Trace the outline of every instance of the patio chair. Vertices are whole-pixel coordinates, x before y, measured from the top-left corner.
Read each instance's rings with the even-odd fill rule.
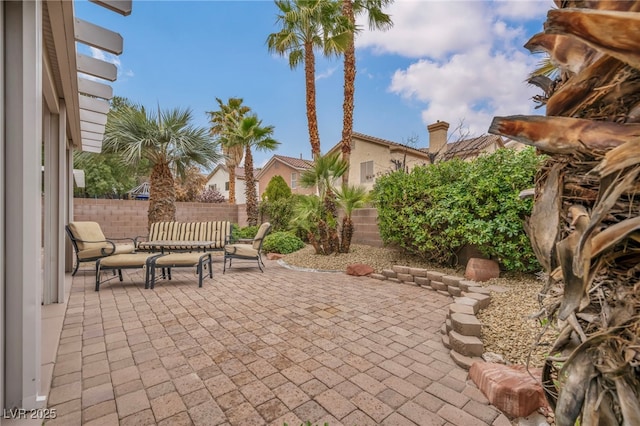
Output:
[[[135,249],[135,244],[133,238],[106,238],[97,222],[81,221],[71,222],[64,228],[73,246],[76,257],[76,264],[71,276],[75,276],[81,262],[94,262],[99,259],[115,254],[132,253]],[[130,243],[122,243],[116,244],[116,241],[122,240],[130,241]]]
[[[261,253],[263,241],[265,237],[271,229],[270,223],[266,222],[260,226],[256,235],[251,243],[247,244],[227,244],[224,249],[224,257],[223,274],[226,272],[227,260],[229,260],[229,268],[231,266],[232,259],[255,260],[256,261],[261,272],[264,272],[263,269],[264,264],[261,258]]]

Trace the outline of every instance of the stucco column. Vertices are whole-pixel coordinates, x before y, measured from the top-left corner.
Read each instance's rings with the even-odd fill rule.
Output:
[[[4,1],[5,73],[5,174],[8,178],[4,185],[5,197],[5,239],[7,249],[5,253],[5,372],[4,407],[36,408],[44,402],[44,398],[39,397],[41,353],[41,297],[42,279],[41,256],[41,189],[40,185],[42,126],[42,3],[37,0],[24,2],[14,1]]]

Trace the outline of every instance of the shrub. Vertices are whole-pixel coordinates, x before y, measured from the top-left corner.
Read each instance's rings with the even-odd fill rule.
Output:
[[[254,226],[238,227],[235,224],[232,231],[232,235],[234,240],[241,239],[253,239],[258,232],[259,226]]]
[[[263,242],[263,250],[266,252],[278,253],[285,254],[292,253],[299,250],[304,247],[304,242],[292,233],[283,231],[280,231],[271,233],[266,236]]]
[[[271,223],[273,232],[284,231],[289,229],[293,214],[294,207],[300,197],[299,195],[273,200],[267,199],[262,202],[260,206],[260,212],[262,216],[262,221],[268,221]]]
[[[198,202],[207,203],[222,203],[226,201],[224,197],[220,192],[216,190],[211,188],[207,188],[198,195],[196,199]]]
[[[530,242],[523,229],[523,218],[531,212],[532,200],[519,200],[519,192],[533,186],[535,173],[542,159],[532,148],[517,152],[506,149],[501,149],[492,154],[483,156],[471,162],[453,160],[413,169],[410,173],[396,172],[379,178],[374,187],[374,197],[378,211],[378,220],[381,237],[385,243],[394,243],[429,260],[450,265],[463,245],[475,245],[486,255],[500,262],[506,270],[531,271],[539,269],[539,265],[533,253]]]
[[[278,200],[291,197],[292,193],[290,188],[285,181],[283,177],[279,175],[274,175],[270,180],[265,189],[263,196],[263,200],[275,201]]]

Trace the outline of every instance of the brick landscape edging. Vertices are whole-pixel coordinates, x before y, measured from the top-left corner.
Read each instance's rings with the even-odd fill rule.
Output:
[[[491,299],[490,290],[482,287],[477,283],[461,277],[421,268],[414,268],[406,266],[395,265],[390,269],[383,270],[381,274],[374,273],[368,276],[376,279],[415,285],[453,298],[454,303],[450,304],[446,319],[441,329],[443,345],[450,350],[450,356],[455,363],[468,371],[474,362],[484,360],[481,358],[484,348],[481,338],[481,324],[475,314],[488,306]]]

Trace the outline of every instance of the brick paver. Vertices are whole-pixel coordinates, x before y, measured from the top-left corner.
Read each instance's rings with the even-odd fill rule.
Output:
[[[418,287],[341,274],[293,271],[268,260],[265,273],[236,266],[223,276],[220,257],[214,259],[214,277],[198,288],[196,275],[183,269],[173,271],[172,280],[159,282],[153,290],[144,290],[142,271],[123,270],[124,282],[112,280],[95,293],[93,273],[86,271],[75,276],[63,328],[49,398],[49,408],[57,408],[61,417],[50,424],[148,424],[205,424],[296,425],[309,421],[313,424],[346,425],[412,424],[425,425],[498,425],[505,419],[467,379],[467,373],[455,365],[440,342],[440,330],[451,298]]]

